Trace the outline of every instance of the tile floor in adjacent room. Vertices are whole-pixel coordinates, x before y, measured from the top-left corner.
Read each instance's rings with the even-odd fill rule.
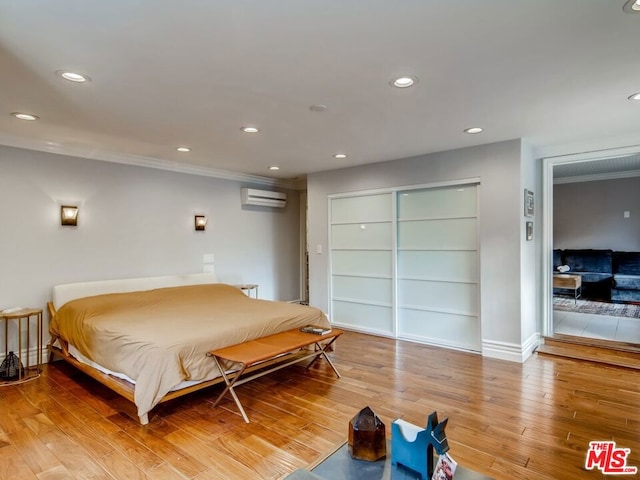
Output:
[[[640,343],[640,319],[635,318],[619,317],[603,315],[568,312],[554,310],[554,333],[574,336],[578,336],[605,340],[622,341],[632,343]]]

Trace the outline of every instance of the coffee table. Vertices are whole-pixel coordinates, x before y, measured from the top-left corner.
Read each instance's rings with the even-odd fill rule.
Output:
[[[581,296],[582,282],[582,278],[580,275],[566,274],[553,274],[553,289],[563,289],[572,290],[574,295],[574,301],[577,305],[577,299]]]
[[[421,478],[419,474],[401,466],[393,466],[391,459],[391,444],[387,443],[387,458],[374,462],[353,459],[349,453],[348,444],[345,442],[330,455],[311,469],[314,474],[324,479],[333,480],[412,480]],[[492,478],[466,468],[458,464],[454,476],[454,480],[492,480]]]

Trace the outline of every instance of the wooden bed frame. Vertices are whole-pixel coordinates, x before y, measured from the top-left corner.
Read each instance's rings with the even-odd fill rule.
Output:
[[[70,300],[86,296],[110,293],[145,290],[174,286],[214,283],[219,282],[214,274],[192,274],[166,277],[154,277],[59,285],[54,287],[53,301],[48,302],[48,310],[51,320],[56,312],[56,305],[60,306]],[[91,366],[81,362],[71,355],[68,350],[68,343],[61,338],[52,336],[48,348],[49,352],[48,361],[52,362],[56,356],[133,403],[135,386],[126,380],[102,372]],[[223,376],[167,393],[158,403],[163,403],[211,386],[224,383]],[[302,354],[298,353],[292,353],[262,363],[245,370],[245,373],[265,368],[291,359]],[[149,417],[147,413],[138,417],[143,426],[149,423]],[[231,374],[226,378],[233,378],[235,374]],[[60,347],[52,345],[57,341]]]

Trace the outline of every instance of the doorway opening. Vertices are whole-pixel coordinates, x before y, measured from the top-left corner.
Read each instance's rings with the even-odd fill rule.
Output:
[[[623,348],[640,349],[640,208],[635,207],[640,205],[640,147],[636,147],[564,156],[544,159],[543,168],[544,224],[543,228],[544,276],[545,285],[543,334],[547,337],[569,336],[595,343],[610,343]]]

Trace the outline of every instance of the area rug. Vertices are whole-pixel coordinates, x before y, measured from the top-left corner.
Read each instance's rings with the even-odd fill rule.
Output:
[[[578,299],[576,304],[573,298],[553,297],[553,309],[560,311],[590,314],[604,315],[621,317],[636,318],[640,318],[640,306],[633,304],[619,304]]]
[[[333,453],[311,469],[314,474],[323,479],[330,480],[418,480],[422,477],[415,472],[398,466],[393,466],[389,455],[384,459],[374,462],[352,459],[349,453],[347,444],[345,443]],[[455,474],[455,480],[493,480],[492,478],[466,468],[458,464]],[[392,454],[389,441],[387,448],[387,453]]]

